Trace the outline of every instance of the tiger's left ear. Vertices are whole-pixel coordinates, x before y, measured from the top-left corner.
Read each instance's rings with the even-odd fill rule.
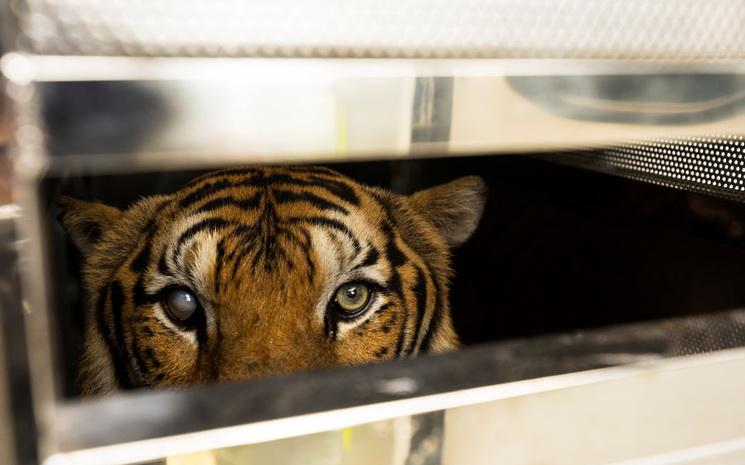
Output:
[[[100,238],[103,231],[118,219],[123,212],[118,209],[101,203],[86,201],[67,196],[59,196],[55,200],[61,211],[59,218],[64,227],[79,250],[85,255]]]
[[[440,185],[417,192],[408,197],[409,205],[426,218],[431,224],[435,226],[451,247],[459,246],[467,240],[475,230],[482,215],[488,191],[487,187],[483,179],[477,176],[468,176]]]

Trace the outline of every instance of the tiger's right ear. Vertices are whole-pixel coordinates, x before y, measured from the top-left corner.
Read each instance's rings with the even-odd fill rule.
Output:
[[[95,243],[100,239],[103,231],[120,217],[123,212],[119,209],[96,202],[90,202],[67,196],[58,196],[55,200],[61,211],[59,218],[62,224],[74,243],[83,254],[87,254]]]
[[[456,247],[462,244],[469,238],[476,228],[482,215],[487,197],[487,187],[483,179],[477,176],[466,176],[447,183],[416,192],[408,197],[409,204],[429,221],[436,228],[451,247]]]

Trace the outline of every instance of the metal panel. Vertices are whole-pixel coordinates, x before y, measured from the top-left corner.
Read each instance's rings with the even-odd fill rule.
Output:
[[[255,2],[225,0],[214,2],[161,0],[139,1],[89,0],[10,0],[22,33],[16,45],[24,50],[42,54],[183,56],[362,57],[571,58],[686,59],[743,58],[745,54],[745,4],[739,0],[711,0],[705,3],[694,0],[624,0],[464,0],[456,2],[444,0],[325,0]]]
[[[745,201],[745,138],[741,136],[718,135],[718,136],[652,140],[621,144],[617,146],[598,151],[566,153],[540,157],[554,162],[626,177],[655,184],[722,197],[733,200]]]
[[[464,60],[338,60],[170,59],[26,56],[9,53],[1,62],[17,112],[14,150],[24,175],[32,178],[48,169],[55,173],[112,172],[218,166],[232,163],[326,161],[535,151],[600,147],[632,140],[720,134],[738,134],[745,123],[745,81],[741,64],[733,63],[708,66],[635,64],[630,66],[615,62]]]
[[[129,461],[155,459],[167,455],[248,444],[331,430],[364,423],[471,405],[541,392],[575,388],[599,383],[598,393],[606,381],[623,380],[633,386],[645,386],[649,380],[688,365],[700,367],[690,372],[694,380],[701,373],[719,369],[721,359],[740,367],[744,360],[742,351],[726,352],[745,344],[745,310],[647,323],[470,348],[455,353],[377,365],[282,376],[254,381],[249,384],[230,384],[175,391],[145,392],[61,405],[46,435],[55,439],[50,452],[54,463],[63,460],[81,460],[73,463],[125,463]],[[712,398],[712,402],[731,402],[731,394],[707,385],[711,390],[700,394]],[[705,353],[710,351],[723,351],[709,359],[672,360],[668,357]],[[727,368],[729,388],[736,389],[745,379]],[[688,402],[685,397],[670,396],[669,402]],[[593,371],[584,371],[620,365],[627,368]],[[666,413],[660,411],[652,416],[664,422]],[[507,421],[501,416],[494,421]]]
[[[287,454],[289,448],[301,446],[321,454],[310,459],[325,463],[361,464],[384,457],[353,458],[342,452],[346,427],[353,435],[377,422],[379,428],[390,431],[390,440],[407,439],[410,431],[400,431],[401,421],[419,413],[445,410],[443,463],[501,463],[518,464],[543,463],[602,464],[649,459],[648,463],[677,463],[682,458],[711,458],[745,451],[743,403],[738,401],[745,386],[745,378],[741,374],[745,366],[742,349],[686,359],[659,361],[510,383],[322,412],[202,431],[196,434],[177,435],[52,455],[46,462],[50,465],[71,464],[120,464],[199,452],[201,457],[255,457],[258,450],[262,457],[284,457],[283,463],[298,463],[299,456]],[[302,440],[277,440],[305,436]],[[327,445],[319,452],[318,443]],[[357,448],[364,448],[366,439]]]
[[[745,422],[736,412],[742,404],[737,400],[743,387],[743,363],[716,362],[717,355],[712,357],[706,366],[688,367],[674,363],[656,370],[642,370],[621,378],[493,402],[451,410],[447,414],[444,463],[466,463],[472,465],[549,463],[555,465],[583,465],[620,463],[645,459],[655,464],[674,463],[669,456],[676,452],[679,458],[696,458],[694,451],[708,448],[709,458],[734,446],[741,458],[745,452]]]

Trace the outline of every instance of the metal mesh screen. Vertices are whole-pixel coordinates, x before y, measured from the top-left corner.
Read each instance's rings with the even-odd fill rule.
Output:
[[[738,135],[718,135],[707,137],[697,137],[633,142],[598,151],[542,155],[541,158],[560,163],[612,174],[665,186],[722,197],[733,200],[745,201],[745,137]]]
[[[745,311],[733,311],[724,314],[714,315],[708,318],[694,319],[689,320],[689,325],[681,327],[678,331],[671,332],[670,345],[671,355],[676,356],[688,355],[745,346]],[[673,330],[669,325],[666,329]]]
[[[535,338],[532,342],[520,341],[504,343],[497,355],[508,373],[512,368],[517,371],[511,375],[518,379],[534,377],[536,373],[561,367],[567,371],[578,371],[660,358],[688,356],[741,347],[745,346],[745,309],[736,309],[716,313],[613,326],[605,328]],[[524,365],[517,363],[522,360],[530,362]]]
[[[10,0],[21,34],[16,47],[36,53],[55,54],[198,56],[404,57],[583,58],[680,59],[745,58],[745,2],[741,0],[655,0],[464,0],[455,2],[443,0],[279,0],[268,2],[180,0]]]

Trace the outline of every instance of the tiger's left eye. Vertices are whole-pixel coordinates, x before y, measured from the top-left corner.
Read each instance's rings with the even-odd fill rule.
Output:
[[[355,316],[360,312],[366,308],[371,296],[372,292],[366,284],[358,282],[344,284],[337,290],[334,299],[341,314],[348,317]]]

